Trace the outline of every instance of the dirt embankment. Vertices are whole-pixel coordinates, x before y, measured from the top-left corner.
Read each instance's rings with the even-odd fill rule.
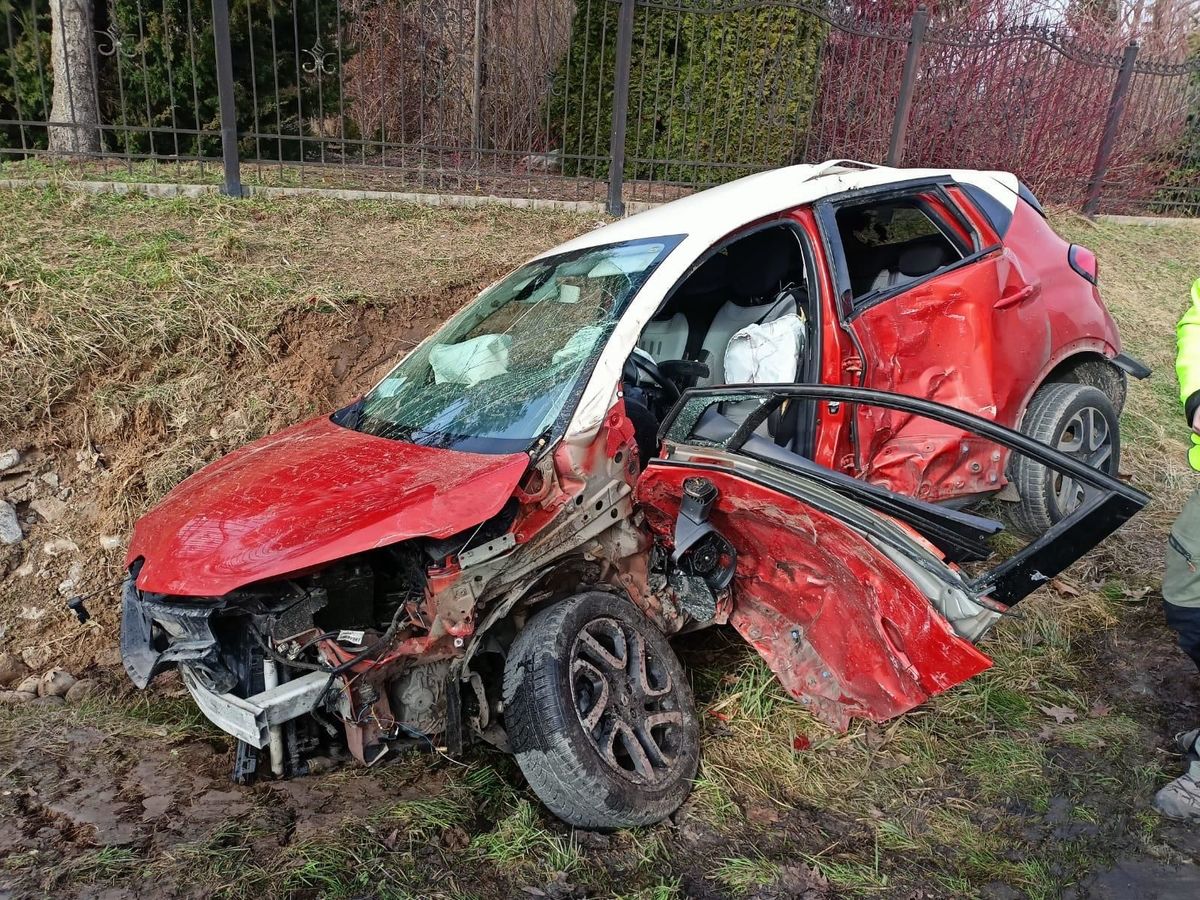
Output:
[[[336,408],[368,387],[399,357],[470,296],[458,293],[443,298],[430,298],[409,310],[354,307],[336,318],[320,313],[299,313],[288,318],[266,339],[266,359],[233,360],[228,370],[225,401],[218,422],[201,434],[181,434],[159,410],[138,410],[127,420],[116,425],[91,420],[86,407],[65,410],[55,425],[29,431],[13,442],[15,463],[0,473],[0,495],[14,509],[23,534],[21,541],[0,547],[0,623],[3,645],[35,675],[60,665],[77,677],[117,667],[118,592],[110,586],[120,580],[130,519],[167,485],[146,474],[147,463],[162,459],[194,469],[232,450],[260,432],[280,428],[302,416]],[[265,415],[252,422],[238,400],[261,401],[262,394],[241,395],[239,385],[268,386],[280,401]],[[70,597],[98,591],[87,603],[92,619],[82,626],[65,605]],[[102,390],[107,379],[97,375],[91,393]]]

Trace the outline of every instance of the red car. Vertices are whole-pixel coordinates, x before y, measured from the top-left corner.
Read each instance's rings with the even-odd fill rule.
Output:
[[[1144,367],[1121,354],[1115,326],[1098,298],[1094,256],[1059,239],[1015,177],[998,173],[898,170],[841,162],[771,171],[704,192],[591,232],[528,263],[481,294],[353,404],[249,445],[191,476],[135,526],[123,599],[122,651],[128,674],[141,687],[173,665],[206,715],[240,740],[235,778],[246,781],[261,764],[277,775],[303,772],[308,756],[343,742],[356,759],[371,765],[399,743],[444,743],[455,753],[476,736],[513,752],[534,789],[556,815],[581,826],[612,827],[657,821],[681,804],[697,767],[699,730],[686,677],[665,636],[728,621],[763,655],[789,692],[831,726],[898,715],[991,665],[975,644],[1010,606],[1091,548],[1147,502],[1113,475],[1126,374],[1145,375]],[[1007,501],[1021,530],[1042,537],[980,575],[1000,523],[962,507],[991,495]]]

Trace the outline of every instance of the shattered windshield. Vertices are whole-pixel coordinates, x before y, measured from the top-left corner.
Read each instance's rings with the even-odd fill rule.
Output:
[[[517,452],[525,449],[556,422],[576,386],[588,372],[629,301],[680,238],[668,237],[594,247],[531,262],[486,291],[401,362],[359,402],[352,416],[338,421],[363,432],[424,445],[483,452]]]

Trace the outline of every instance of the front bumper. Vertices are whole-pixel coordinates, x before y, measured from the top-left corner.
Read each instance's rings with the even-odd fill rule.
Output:
[[[123,586],[120,649],[125,670],[135,685],[144,689],[158,673],[173,665],[190,664],[201,669],[212,687],[221,691],[229,691],[239,680],[221,658],[220,649],[211,627],[211,619],[214,609],[211,605],[188,605],[178,602],[165,602],[151,599],[139,592],[132,575],[127,577]]]
[[[222,730],[255,747],[262,748],[268,744],[270,728],[307,714],[313,710],[332,683],[330,675],[324,672],[312,672],[244,699],[229,693],[218,693],[209,688],[190,666],[182,665],[180,671],[185,685],[204,715]]]
[[[241,683],[249,683],[249,678],[240,678],[234,669],[245,669],[225,657],[211,626],[216,605],[169,602],[142,595],[131,576],[125,580],[122,597],[121,650],[124,669],[137,687],[145,688],[161,670],[177,665],[184,683],[204,715],[222,730],[260,749],[267,745],[271,728],[311,712],[333,681],[327,672],[313,672],[242,699],[231,692]]]

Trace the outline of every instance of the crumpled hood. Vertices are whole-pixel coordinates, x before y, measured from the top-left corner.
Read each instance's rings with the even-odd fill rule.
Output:
[[[148,592],[187,596],[219,596],[246,584],[311,568],[365,550],[420,536],[445,538],[499,513],[528,466],[527,454],[490,455],[429,448],[356,432],[319,417],[248,445],[207,466],[177,486],[135,525],[126,565],[141,556],[145,561],[137,579],[138,587]]]

